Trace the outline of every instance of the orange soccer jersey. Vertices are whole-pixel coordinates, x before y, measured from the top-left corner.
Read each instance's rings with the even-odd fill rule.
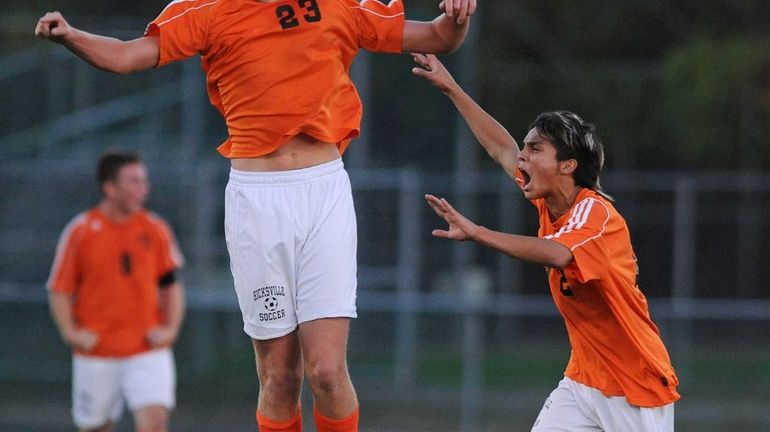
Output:
[[[358,136],[362,111],[360,99],[349,76],[349,67],[359,48],[384,52],[401,52],[404,22],[403,4],[398,0],[393,0],[387,6],[376,0],[285,0],[267,3],[251,0],[175,0],[148,26],[145,36],[159,36],[160,55],[158,67],[200,53],[203,68],[206,73],[210,102],[224,115],[230,136],[218,149],[223,156],[230,158],[259,157],[270,153],[299,133],[304,133],[322,141],[336,143],[342,154],[352,138]]]
[[[606,199],[592,190],[585,188],[580,191],[571,209],[556,221],[552,222],[544,199],[532,200],[538,210],[540,222],[539,237],[553,240],[570,249],[575,259],[562,271],[549,268],[549,285],[556,304],[565,321],[572,349],[565,376],[585,385],[599,390],[607,396],[625,396],[629,404],[646,407],[657,407],[676,401],[680,397],[676,390],[678,380],[656,326],[650,316],[646,299],[637,286],[637,267],[628,229],[624,219]]]
[[[47,284],[48,290],[72,294],[74,299],[73,314],[76,324],[95,332],[99,338],[96,346],[88,355],[110,357],[124,357],[151,349],[145,339],[146,331],[162,323],[159,305],[159,279],[182,265],[183,260],[170,229],[162,219],[146,211],[139,212],[123,223],[117,223],[109,219],[98,209],[92,209],[79,215],[68,224],[60,238],[53,267]]]

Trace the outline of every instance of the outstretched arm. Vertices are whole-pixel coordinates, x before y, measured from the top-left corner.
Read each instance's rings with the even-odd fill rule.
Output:
[[[35,31],[35,35],[61,44],[82,59],[97,68],[114,73],[125,74],[148,69],[157,65],[159,56],[158,37],[144,37],[128,41],[122,41],[114,38],[101,36],[85,32],[72,27],[59,12],[49,12],[39,19]]]
[[[436,53],[440,54],[449,53],[457,49],[465,38],[469,25],[469,18],[476,10],[476,0],[443,0],[439,6],[445,12],[431,22],[424,22],[407,20],[404,24],[402,51],[407,52]]]
[[[474,135],[487,152],[511,177],[515,177],[519,147],[515,140],[505,128],[475,102],[457,83],[441,62],[433,55],[428,55],[413,53],[414,60],[422,67],[416,67],[412,69],[413,73],[428,80],[448,97],[454,104],[469,126]]]
[[[535,237],[510,234],[494,231],[475,224],[454,209],[446,199],[436,197],[432,195],[425,195],[426,200],[433,210],[449,224],[448,230],[433,230],[432,234],[436,237],[461,241],[468,240],[474,241],[482,245],[496,250],[517,259],[560,269],[566,267],[573,259],[572,252],[566,247],[552,240]]]

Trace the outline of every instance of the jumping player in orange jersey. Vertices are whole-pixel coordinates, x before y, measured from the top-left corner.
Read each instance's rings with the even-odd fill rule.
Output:
[[[314,418],[318,431],[357,431],[360,407],[347,370],[346,351],[350,319],[356,317],[356,222],[348,177],[340,158],[352,138],[358,136],[362,106],[348,73],[351,63],[359,48],[377,52],[451,52],[463,42],[477,0],[444,0],[439,4],[442,14],[429,23],[405,20],[402,0],[393,0],[387,5],[373,0],[178,0],[172,1],[148,27],[143,37],[126,42],[73,29],[59,12],[46,13],[37,24],[35,35],[58,42],[95,67],[118,73],[141,71],[200,54],[211,102],[225,117],[230,137],[217,149],[231,161],[231,175],[226,189],[225,232],[237,296],[243,316],[245,332],[253,339],[260,389],[256,416],[260,431],[300,431],[302,427],[299,399],[302,382],[306,375],[314,397]]]
[[[412,72],[427,79],[450,98],[486,151],[518,184],[525,196],[538,210],[540,226],[537,238],[493,231],[473,223],[454,209],[446,199],[426,195],[429,206],[450,225],[448,230],[433,230],[433,236],[461,241],[470,240],[518,259],[546,266],[551,294],[566,323],[572,351],[563,379],[547,400],[532,428],[533,432],[571,431],[641,432],[674,430],[674,402],[680,398],[676,390],[678,381],[657,328],[650,317],[645,297],[637,286],[637,266],[627,225],[599,184],[599,176],[604,160],[603,146],[592,125],[573,113],[562,111],[541,113],[532,124],[521,149],[509,133],[462,90],[439,60],[433,55],[412,54],[419,66]]]
[[[176,340],[184,314],[184,293],[181,283],[175,279],[175,271],[184,263],[171,231],[163,219],[143,209],[148,190],[146,169],[135,153],[108,152],[99,161],[98,177],[103,197],[98,206],[80,214],[67,225],[61,237],[48,284],[51,313],[63,339],[73,350],[73,418],[80,431],[108,432],[119,419],[126,401],[133,412],[137,432],[165,432],[168,428],[168,417],[175,400],[175,366],[170,347]]]

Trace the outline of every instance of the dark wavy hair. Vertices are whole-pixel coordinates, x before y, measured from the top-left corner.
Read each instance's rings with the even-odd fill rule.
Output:
[[[577,114],[567,111],[551,111],[541,113],[531,124],[529,129],[536,128],[542,137],[553,143],[556,149],[556,158],[560,161],[575,159],[577,163],[577,167],[573,174],[574,181],[576,185],[591,189],[612,201],[614,199],[601,189],[599,176],[604,164],[604,151],[602,142],[596,133],[594,125],[581,119]]]

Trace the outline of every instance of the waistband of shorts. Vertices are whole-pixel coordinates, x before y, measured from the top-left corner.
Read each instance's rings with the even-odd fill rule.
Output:
[[[262,172],[242,171],[231,168],[229,176],[229,181],[234,184],[249,185],[274,185],[279,184],[283,185],[303,183],[309,182],[344,170],[343,160],[339,158],[331,161],[309,167],[294,170],[282,171],[272,171]]]

